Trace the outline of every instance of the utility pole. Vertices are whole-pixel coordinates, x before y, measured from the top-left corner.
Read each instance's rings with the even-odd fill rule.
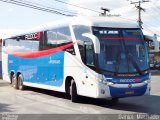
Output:
[[[141,16],[141,11],[144,11],[145,13],[145,9],[141,7],[141,4],[147,2],[151,2],[148,0],[149,1],[143,0],[142,1],[140,0],[137,2],[132,2],[131,0],[131,4],[135,4],[135,6],[138,10],[138,22],[140,27],[142,28],[142,24],[143,24]],[[138,3],[138,7],[137,5]]]

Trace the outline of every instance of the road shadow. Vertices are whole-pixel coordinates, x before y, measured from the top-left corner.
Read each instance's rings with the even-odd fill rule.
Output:
[[[118,103],[114,103],[109,100],[95,99],[94,98],[82,97],[81,95],[80,99],[79,104],[85,104],[97,106],[104,108],[108,108],[116,110],[120,110],[132,112],[144,113],[153,114],[160,114],[160,96],[152,95],[150,95],[148,96],[133,97],[127,98],[121,98]],[[30,90],[39,93],[46,94],[50,96],[55,96],[53,97],[61,98],[69,100],[70,98],[70,96],[64,93],[53,91],[41,89],[28,87],[27,90]]]
[[[113,106],[113,109],[115,109],[127,111],[138,112],[152,114],[160,114],[160,101],[159,103],[160,99],[160,96],[152,95],[148,96],[144,96],[132,98],[127,98],[123,100],[123,99],[115,106]]]
[[[7,104],[4,104],[0,103],[0,113],[5,112],[12,112],[9,106],[11,105]]]
[[[40,93],[45,94],[51,96],[53,96],[59,98],[68,99],[69,100],[70,99],[70,95],[69,95],[65,93],[55,91],[43,89],[30,87],[26,87],[25,90],[33,91],[37,93]]]
[[[149,96],[131,97],[129,98],[122,98],[118,101],[120,102],[114,103],[109,100],[104,100],[88,98],[82,97],[85,99],[81,99],[81,103],[84,104],[90,104],[99,106],[104,108],[108,108],[116,110],[120,110],[132,112],[144,113],[153,114],[160,114],[160,101],[159,103],[160,99],[160,96],[151,95]]]

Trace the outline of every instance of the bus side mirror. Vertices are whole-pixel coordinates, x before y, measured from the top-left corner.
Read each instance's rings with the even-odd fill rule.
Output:
[[[85,33],[81,35],[83,36],[91,39],[94,45],[94,49],[96,54],[99,54],[100,52],[100,43],[98,38],[92,34],[88,33]]]

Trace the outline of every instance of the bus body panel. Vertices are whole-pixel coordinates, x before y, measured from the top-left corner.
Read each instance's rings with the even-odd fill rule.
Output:
[[[42,84],[48,85],[61,86],[63,82],[64,76],[63,77],[64,69],[64,52],[61,51],[61,52],[56,53],[51,55],[39,57],[40,58],[21,58],[11,55],[9,55],[8,60],[8,73],[11,73],[14,69],[15,73],[20,73],[24,76],[23,77],[24,82],[28,82]]]
[[[64,67],[65,71],[64,69],[64,74],[65,78],[68,76],[74,77],[72,78],[75,80],[77,88],[77,92],[79,95],[84,96],[92,97],[96,98],[98,94],[98,90],[96,78],[97,73],[87,67],[82,63],[78,57],[74,56],[69,53],[66,52],[65,56]]]

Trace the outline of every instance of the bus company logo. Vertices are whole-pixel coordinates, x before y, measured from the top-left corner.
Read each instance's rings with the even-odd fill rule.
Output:
[[[41,37],[41,33],[39,31],[37,34],[37,38],[39,41]]]
[[[25,39],[28,40],[32,40],[36,39],[39,40],[40,38],[40,32],[36,32],[38,33],[33,33],[25,35]]]
[[[138,78],[134,78],[136,79],[120,79],[120,82],[125,83],[130,83],[135,82],[136,83],[140,82],[140,79]]]
[[[135,82],[138,83],[140,82],[140,79],[139,78],[135,78]]]

